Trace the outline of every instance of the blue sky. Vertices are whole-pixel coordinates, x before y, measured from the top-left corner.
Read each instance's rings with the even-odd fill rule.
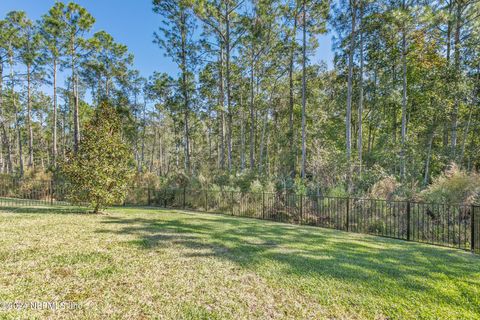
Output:
[[[158,27],[160,23],[160,17],[152,12],[151,0],[77,0],[76,2],[86,8],[97,19],[92,32],[104,30],[113,35],[116,41],[127,45],[135,57],[135,67],[140,71],[142,75],[147,77],[155,71],[167,72],[173,76],[177,74],[177,68],[169,58],[165,57],[157,45],[152,43],[153,33]],[[6,13],[12,10],[25,10],[31,19],[39,19],[54,4],[56,0],[0,0],[0,18],[4,17]],[[312,62],[326,61],[331,68],[333,56],[331,45],[331,35],[320,36],[320,47]]]

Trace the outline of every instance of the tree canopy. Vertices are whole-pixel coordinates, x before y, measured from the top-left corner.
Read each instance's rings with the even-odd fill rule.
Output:
[[[262,188],[269,191],[284,189],[321,194],[369,194],[385,181],[396,180],[398,197],[410,197],[426,188],[454,163],[463,172],[474,172],[479,170],[480,78],[480,2],[476,0],[424,1],[386,1],[270,0],[238,1],[234,0],[170,1],[152,1],[152,10],[158,17],[158,30],[144,30],[153,34],[152,40],[177,67],[177,74],[168,74],[163,70],[154,70],[147,76],[137,71],[128,44],[120,44],[107,31],[94,29],[95,17],[78,4],[58,2],[38,21],[31,21],[23,11],[9,12],[0,22],[0,173],[22,177],[27,172],[57,172],[59,162],[82,157],[81,145],[100,138],[101,132],[92,125],[105,102],[115,110],[122,139],[127,144],[122,152],[131,153],[135,160],[137,177],[132,184],[186,185],[247,190]],[[317,52],[330,49],[319,46],[319,36],[333,36],[334,63],[331,67],[318,60]],[[58,82],[58,71],[67,74],[64,84]],[[44,90],[51,85],[53,94]]]

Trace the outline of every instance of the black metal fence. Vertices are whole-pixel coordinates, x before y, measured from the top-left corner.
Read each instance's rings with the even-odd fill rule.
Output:
[[[67,186],[64,184],[56,184],[52,181],[48,180],[30,180],[24,181],[16,179],[2,178],[0,180],[0,206],[24,206],[47,205],[68,205],[66,197]]]
[[[480,207],[471,205],[453,205],[415,202],[411,201],[393,201],[373,199],[305,196],[287,192],[269,193],[246,193],[227,191],[172,189],[157,190],[145,188],[142,196],[138,197],[139,189],[135,198],[127,198],[125,205],[139,205],[192,210],[207,212],[229,214],[234,216],[254,218],[289,223],[323,227],[352,232],[361,233],[451,247],[480,253]]]
[[[217,213],[289,223],[322,227],[438,245],[462,249],[480,253],[480,206],[459,204],[455,205],[371,199],[308,196],[300,195],[286,191],[274,193],[256,193],[219,190],[159,189],[137,187],[130,190],[123,205],[134,206],[149,206]],[[37,182],[26,184],[16,182],[8,183],[0,181],[0,206],[45,205],[68,204],[65,194],[66,189],[65,185],[55,184],[49,181]]]

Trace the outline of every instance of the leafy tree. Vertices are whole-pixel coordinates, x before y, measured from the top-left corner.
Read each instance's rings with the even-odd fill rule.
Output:
[[[132,177],[134,164],[130,148],[123,139],[120,118],[118,112],[106,102],[101,102],[92,119],[86,124],[83,136],[77,154],[69,153],[61,166],[61,170],[69,184],[69,191],[70,199],[76,203],[88,202],[93,208],[93,213],[98,213],[100,209],[113,204],[122,202],[126,195],[128,183]]]
[[[76,5],[57,2],[42,20],[38,31],[23,11],[10,12],[0,23],[0,173],[23,175],[23,161],[30,161],[33,152],[38,169],[56,163],[56,143],[60,159],[70,147],[77,147],[79,140],[79,123],[87,122],[99,101],[106,98],[118,111],[125,143],[130,145],[138,166],[136,183],[167,184],[185,175],[190,185],[257,190],[260,184],[268,190],[298,187],[310,194],[365,195],[386,177],[395,180],[395,195],[428,188],[453,160],[468,174],[480,168],[479,102],[480,98],[479,0],[420,1],[416,0],[373,1],[369,0],[201,0],[153,1],[153,10],[161,16],[160,29],[153,39],[178,66],[179,76],[154,71],[148,82],[132,65],[128,48],[115,42],[107,32],[98,32],[90,38],[93,17]],[[45,53],[54,89],[53,100],[41,93],[33,78],[29,86],[25,71],[30,64],[34,76],[40,51]],[[332,70],[318,60],[318,37],[325,32],[327,11],[332,8],[334,13],[330,22],[334,32],[335,61]],[[56,84],[56,66],[64,74],[69,73],[64,85]],[[35,40],[37,31],[43,36],[40,43],[23,39]],[[42,82],[51,79],[39,72]],[[24,155],[22,147],[29,145]]]

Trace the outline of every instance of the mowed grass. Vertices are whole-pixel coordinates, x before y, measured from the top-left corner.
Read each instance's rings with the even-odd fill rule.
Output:
[[[0,302],[71,301],[78,303],[78,309],[36,310],[30,308],[19,310],[0,308],[0,318],[151,319],[422,319],[480,319],[480,258],[466,252],[407,242],[318,228],[298,226],[218,215],[136,208],[114,208],[104,215],[81,214],[77,208],[15,207],[0,207]]]

